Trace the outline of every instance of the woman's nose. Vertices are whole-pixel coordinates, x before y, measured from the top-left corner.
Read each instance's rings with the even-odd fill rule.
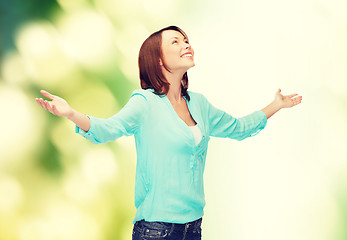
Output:
[[[187,42],[185,48],[187,49],[191,49],[191,45],[188,43]]]

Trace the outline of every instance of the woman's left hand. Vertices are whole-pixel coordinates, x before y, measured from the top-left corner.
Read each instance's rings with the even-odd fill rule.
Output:
[[[278,89],[278,91],[276,93],[274,102],[277,103],[275,104],[281,108],[288,108],[292,107],[301,103],[302,97],[303,96],[298,96],[298,94],[294,94],[283,96],[281,93],[281,89]]]

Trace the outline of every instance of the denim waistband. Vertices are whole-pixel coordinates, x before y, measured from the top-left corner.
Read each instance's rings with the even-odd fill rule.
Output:
[[[144,220],[137,221],[135,224],[135,226],[140,228],[147,227],[154,227],[158,229],[164,229],[162,230],[169,229],[172,231],[173,229],[178,230],[183,230],[188,229],[186,230],[192,229],[192,231],[196,231],[196,229],[200,228],[202,222],[202,218],[200,218],[196,220],[191,222],[181,224],[177,223],[161,222],[148,222]]]

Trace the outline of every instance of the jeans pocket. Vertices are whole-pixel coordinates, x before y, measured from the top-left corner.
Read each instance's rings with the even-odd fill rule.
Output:
[[[168,229],[159,229],[155,227],[151,226],[145,226],[142,232],[141,237],[142,238],[148,240],[160,240],[165,239],[165,238],[168,234]]]

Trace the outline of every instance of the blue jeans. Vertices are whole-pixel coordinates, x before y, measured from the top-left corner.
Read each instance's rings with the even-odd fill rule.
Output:
[[[134,225],[132,236],[132,240],[201,240],[201,226],[202,218],[195,221],[183,224],[172,223],[162,222],[148,222],[144,220],[137,221]]]

